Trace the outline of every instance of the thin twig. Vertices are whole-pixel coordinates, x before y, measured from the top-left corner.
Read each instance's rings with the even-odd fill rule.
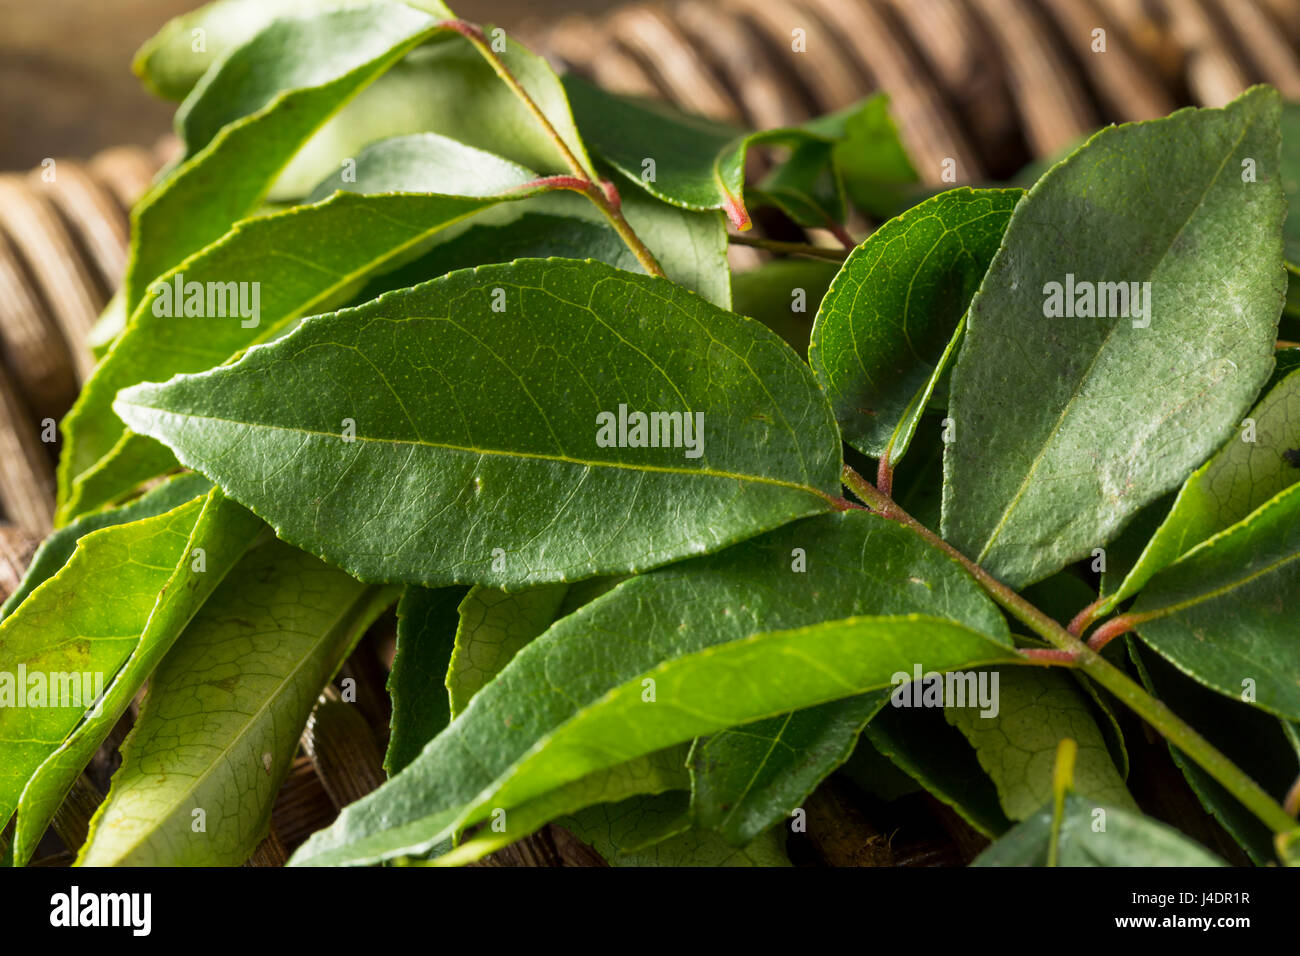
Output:
[[[1097,599],[1079,611],[1067,626],[1068,632],[1076,637],[1080,637],[1096,619],[1100,610],[1109,600],[1108,596],[1099,596]]]
[[[757,237],[742,236],[729,233],[727,238],[730,243],[762,249],[776,254],[792,256],[801,256],[842,263],[851,250],[840,250],[800,243],[788,242]]]
[[[480,26],[461,19],[443,20],[440,25],[465,37],[489,63],[498,76],[524,105],[559,153],[575,179],[587,184],[582,188],[572,185],[555,184],[555,188],[570,188],[583,193],[603,214],[648,274],[663,277],[665,273],[652,252],[640,239],[622,214],[620,197],[613,183],[603,180],[595,182],[591,173],[576,156],[545,114],[491,46]]]
[[[1017,620],[1029,627],[1057,649],[1071,654],[1076,665],[1162,734],[1165,738],[1197,763],[1272,830],[1279,833],[1295,828],[1295,821],[1267,792],[1170,709],[1054,620],[919,522],[850,467],[844,466],[843,483],[875,512],[903,524],[962,564],[992,598]],[[1118,634],[1122,617],[1109,622],[1094,634],[1094,640],[1112,625]],[[1136,621],[1130,616],[1128,626]]]

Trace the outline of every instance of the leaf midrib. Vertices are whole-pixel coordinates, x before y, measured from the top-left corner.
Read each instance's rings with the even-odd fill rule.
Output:
[[[661,473],[693,477],[720,478],[776,486],[811,494],[833,505],[836,501],[832,496],[812,486],[770,477],[709,469],[680,469],[656,465],[633,465],[619,462],[578,459],[563,455],[552,455],[530,452],[475,448],[418,439],[397,438],[385,439],[356,435],[352,440],[376,444],[414,446],[445,450],[488,457],[520,458],[567,464],[590,468],[611,468],[638,472]],[[299,434],[343,441],[339,434],[311,429],[256,422],[247,422],[216,416],[174,412],[120,399],[114,405],[143,409],[156,414],[215,423]]]
[[[1123,323],[1118,320],[1111,325],[1084,373],[1079,377],[1058,419],[1046,437],[1012,500],[1006,505],[1000,519],[975,559],[976,563],[983,563],[994,543],[1007,525],[1011,515],[1027,491],[1039,467],[1060,434],[1061,429],[1077,400],[1082,393],[1103,353],[1106,353],[1116,331]],[[1202,207],[1211,190],[1217,185],[1228,161],[1256,124],[1253,119],[1244,126],[1240,135],[1226,153],[1219,167],[1183,223],[1174,233],[1166,249],[1155,261],[1148,271],[1148,276],[1152,275],[1163,263],[1175,243]]]
[[[1246,586],[1258,579],[1281,569],[1291,562],[1300,559],[1300,551],[1296,551],[1268,564],[1261,568],[1242,577],[1234,579],[1225,584],[1182,601],[1148,611],[1136,612],[1134,616],[1144,623],[1163,618],[1199,604],[1219,598],[1235,590]]]

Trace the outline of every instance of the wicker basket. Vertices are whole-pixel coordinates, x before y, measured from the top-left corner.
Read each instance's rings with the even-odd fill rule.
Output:
[[[526,43],[610,89],[672,100],[688,110],[756,127],[787,125],[846,105],[878,89],[884,89],[922,180],[938,185],[944,160],[954,160],[965,182],[1006,176],[1034,158],[1053,155],[1099,125],[1164,115],[1180,105],[1222,105],[1252,83],[1271,82],[1288,98],[1300,99],[1300,0],[687,0],[626,6],[599,18],[574,17],[520,33]],[[154,148],[126,147],[105,151],[87,162],[60,158],[28,173],[0,175],[0,595],[14,588],[53,515],[55,443],[47,440],[93,366],[85,338],[123,273],[129,211],[173,146],[165,141]],[[271,833],[249,865],[276,865],[313,831],[331,822],[340,807],[379,786],[389,717],[384,686],[393,646],[392,618],[377,624],[344,666],[368,707],[344,706],[331,691],[323,695],[304,734],[302,751],[277,800]],[[831,784],[808,803],[833,823],[834,837],[801,848],[805,861],[853,865],[961,863],[978,851],[978,839],[938,803],[919,798],[930,836],[899,846],[882,839],[899,821],[871,819],[853,794]],[[128,713],[74,790],[53,827],[64,846],[78,846],[118,760],[116,750],[133,717]],[[487,861],[499,865],[589,865],[600,860],[558,828],[552,827]],[[45,863],[66,863],[71,856],[47,835]],[[1104,31],[1105,51],[1096,50],[1099,29]]]

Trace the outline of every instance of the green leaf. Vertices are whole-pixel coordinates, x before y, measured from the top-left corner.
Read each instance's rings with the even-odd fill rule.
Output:
[[[1141,651],[1135,639],[1126,640],[1131,658],[1145,688],[1189,723],[1280,804],[1300,772],[1300,753],[1295,734],[1300,725],[1289,724],[1275,716],[1210,691],[1186,677],[1155,653]],[[1257,866],[1269,865],[1275,858],[1274,833],[1203,769],[1171,744],[1170,753],[1203,806],[1243,848]]]
[[[924,666],[949,669],[1009,659],[1011,653],[980,633],[942,619],[914,616],[862,618],[757,636],[753,640],[734,642],[667,662],[651,672],[659,691],[677,706],[655,710],[653,721],[633,714],[642,708],[643,680],[635,679],[621,685],[548,738],[531,758],[522,758],[504,782],[490,784],[483,794],[463,805],[441,809],[427,802],[414,811],[403,789],[441,754],[432,744],[410,768],[371,797],[357,803],[333,828],[318,834],[295,856],[298,864],[363,863],[436,845],[456,827],[481,819],[488,804],[515,805],[604,766],[629,760],[638,754],[794,706],[809,706],[840,696],[867,692],[889,683],[888,670],[899,661],[928,654]],[[817,662],[812,671],[799,673],[793,687],[768,679],[755,689],[752,676],[763,672],[764,661],[791,656]],[[707,711],[720,687],[725,706]],[[839,673],[829,669],[837,661]]]
[[[980,833],[992,837],[1007,831],[1011,825],[1001,807],[998,793],[992,781],[980,765],[973,750],[965,738],[946,722],[939,708],[907,709],[884,707],[868,724],[862,734],[872,747],[918,783],[930,794],[950,807]]]
[[[133,69],[152,93],[167,99],[182,100],[214,62],[248,41],[278,17],[304,15],[342,4],[335,0],[219,0],[169,20],[161,30],[141,47],[134,58]],[[453,14],[435,0],[403,0],[409,5],[449,19]]]
[[[785,851],[786,831],[778,827],[761,835],[742,848],[737,848],[709,831],[689,827],[682,795],[670,793],[655,797],[636,797],[617,803],[594,806],[559,822],[592,847],[613,866],[700,867],[787,867],[791,865]]]
[[[610,226],[595,221],[544,213],[526,213],[503,225],[477,225],[477,216],[461,234],[435,244],[427,253],[396,269],[371,279],[354,298],[355,304],[361,304],[387,292],[400,290],[458,270],[523,258],[549,258],[594,259],[625,271],[643,271],[632,252]],[[532,201],[524,200],[520,205],[527,206]],[[512,205],[498,208],[519,208]]]
[[[84,866],[232,866],[244,862],[266,834],[276,793],[291,768],[300,735],[319,694],[369,624],[396,596],[390,588],[364,585],[308,555],[275,541],[247,553],[194,619],[157,670],[134,727],[122,747],[122,765],[114,775],[110,792],[92,821],[91,834],[77,861]],[[205,827],[195,832],[195,811],[201,811]]]
[[[759,202],[779,208],[794,222],[805,227],[833,227],[843,222],[847,214],[842,185],[832,161],[833,143],[810,139],[793,147],[788,156],[761,180],[757,188],[749,189],[745,195],[751,203]]]
[[[161,440],[276,527],[278,535],[366,579],[440,585],[465,582],[514,587],[644,569],[689,555],[718,549],[793,519],[833,508],[838,491],[839,445],[830,413],[806,366],[771,333],[665,281],[570,260],[525,260],[460,272],[355,309],[316,318],[271,347],[252,350],[234,365],[123,392],[114,408],[134,430]],[[631,412],[685,412],[693,430],[672,435],[679,447],[601,447],[596,440],[611,442],[620,406]]]
[[[832,148],[843,134],[844,124],[855,108],[796,127],[749,133],[716,120],[683,114],[660,103],[607,93],[572,73],[562,78],[579,127],[594,152],[652,196],[689,210],[724,210],[733,226],[742,231],[751,227],[745,200],[745,168],[748,149],[762,144],[792,147],[791,161],[766,181],[760,193],[807,225],[827,225],[827,218],[837,223],[843,216],[842,190],[832,160]]]
[[[1300,589],[1300,485],[1292,485],[1240,522],[1199,545],[1150,580],[1129,612],[1143,641],[1195,680],[1227,696],[1252,702],[1267,711],[1292,720],[1300,720],[1300,660],[1295,651],[1296,624],[1293,597]]]
[[[808,259],[791,259],[769,261],[758,268],[733,276],[733,311],[757,319],[781,336],[802,358],[806,356],[812,325],[812,319],[838,271],[834,263]]]
[[[186,624],[249,547],[266,531],[265,526],[249,513],[213,490],[208,496],[174,574],[158,595],[157,603],[134,650],[108,688],[99,713],[86,716],[64,743],[42,763],[28,782],[19,801],[14,855],[23,862],[30,857],[72,786],[181,633]]]
[[[1067,793],[1059,831],[1057,865],[1097,867],[1161,867],[1224,866],[1223,861],[1169,826],[1127,809],[1102,805],[1076,793]],[[1049,804],[1021,823],[986,850],[973,862],[971,866],[1046,866],[1052,835],[1052,808]]]
[[[406,589],[398,605],[396,651],[387,685],[392,701],[391,732],[383,766],[391,777],[409,764],[430,740],[445,728],[451,718],[448,697],[443,691],[456,638],[459,605],[468,591],[463,587],[429,589],[412,586]]]
[[[718,832],[724,841],[735,846],[745,846],[779,821],[787,818],[822,780],[851,757],[860,732],[890,697],[888,691],[879,691],[794,712],[697,739],[689,756],[692,779],[692,813],[698,825]]]
[[[22,581],[0,608],[0,622],[15,611],[33,590],[65,566],[74,553],[77,542],[90,532],[159,515],[211,491],[212,483],[201,475],[187,473],[171,479],[146,493],[136,500],[119,508],[88,515],[71,524],[52,533],[34,554]]]
[[[372,284],[371,288],[384,292],[407,287],[462,268],[527,258],[595,259],[625,271],[644,272],[643,268],[602,214],[584,197],[558,190],[479,212],[463,233],[436,242],[427,257]],[[728,245],[724,219],[719,212],[690,212],[663,203],[639,191],[631,191],[622,200],[623,215],[672,281],[696,292],[720,308],[731,309],[731,276],[727,255]],[[365,289],[356,301],[370,297]]]
[[[1134,512],[1178,484],[1228,437],[1272,370],[1274,334],[1285,288],[1280,235],[1286,205],[1277,171],[1279,101],[1275,90],[1252,89],[1224,109],[1182,110],[1169,118],[1105,129],[1039,181],[1016,208],[999,251],[970,309],[966,338],[952,375],[949,412],[956,430],[946,452],[943,537],[1013,588],[1039,580],[1107,542]],[[1138,282],[1142,309],[1101,288],[1107,318],[1047,316],[1073,281],[1098,284]],[[1257,181],[1244,183],[1242,163],[1257,162]],[[1069,303],[1086,305],[1090,285],[1077,287]]]
[[[1013,209],[1023,193],[1019,190],[976,190],[961,188],[937,195],[884,224],[849,256],[822,303],[814,325],[808,361],[830,398],[845,441],[866,455],[901,459],[930,393],[941,360],[1000,243]]]
[[[401,4],[381,3],[329,10],[313,17],[278,19],[228,56],[194,90],[179,109],[175,122],[185,148],[185,160],[143,199],[133,212],[131,256],[124,282],[124,298],[130,312],[144,299],[148,283],[223,235],[233,223],[251,214],[263,200],[276,178],[311,135],[350,98],[409,51],[438,33],[438,20]]]
[[[525,645],[545,631],[554,621],[568,590],[568,584],[551,584],[507,593],[494,588],[473,587],[459,607],[459,623],[446,680],[453,718],[462,713],[472,697],[501,671]]]
[[[451,829],[474,822],[480,806],[510,808],[589,773],[699,735],[886,686],[894,673],[919,661],[935,670],[951,660],[1010,659],[1012,653],[1002,617],[957,565],[900,525],[857,511],[799,522],[727,551],[633,578],[559,622],[525,647],[501,673],[478,693],[463,714],[401,774],[350,810],[300,854],[303,861],[328,862],[414,853],[436,845]],[[803,631],[762,632],[853,615],[914,609],[955,617],[961,625],[936,618],[856,617]],[[809,560],[807,573],[791,570],[791,551],[803,547]],[[642,702],[647,676],[655,680],[654,702]]]
[[[684,810],[689,780],[685,767],[687,749],[686,745],[677,745],[598,771],[556,789],[496,816],[502,828],[485,827],[433,862],[440,866],[456,866],[475,861],[536,831],[552,820],[563,820],[566,816],[597,804],[617,802],[641,795],[651,795],[680,790]]]
[[[1079,745],[1075,772],[1078,785],[1104,798],[1111,805],[1137,809],[1109,753],[1105,739],[1092,714],[1087,696],[1070,675],[1044,668],[1009,668],[990,672],[998,674],[997,713],[987,716],[976,706],[943,708],[948,721],[966,736],[998,790],[1001,806],[1010,820],[1019,821],[1029,817],[1051,796],[1053,769],[1059,742],[1069,737]]]
[[[728,310],[731,306],[731,274],[727,256],[728,243],[724,217],[718,212],[694,212],[668,205],[632,189],[622,200],[622,211],[627,222],[655,256],[668,279],[698,293],[714,305]]]
[[[270,195],[280,201],[304,196],[325,177],[336,174],[345,158],[355,157],[369,144],[399,135],[432,132],[543,172],[573,175],[573,171],[546,131],[477,49],[457,38],[416,48],[353,98],[301,148],[276,181]],[[588,178],[597,175],[575,124],[563,86],[546,60],[506,37],[503,50],[497,42],[498,55],[559,135]]]
[[[8,820],[15,807],[21,811],[15,839],[15,858],[25,862],[70,786],[183,627],[262,528],[262,524],[215,491],[161,514],[85,534],[64,568],[40,585],[0,626],[0,675],[0,719],[0,741],[5,744],[6,759],[0,767],[0,820]],[[32,704],[32,688],[19,688],[20,674],[40,675],[51,690],[44,707]],[[27,706],[14,706],[13,694],[27,690]],[[58,706],[49,706],[54,691],[69,693]],[[80,685],[70,689],[65,679],[77,675]]]
[[[221,239],[158,280],[154,295],[136,309],[127,328],[81,393],[63,428],[67,443],[60,465],[60,483],[65,492],[59,516],[63,521],[157,473],[158,454],[140,455],[140,439],[123,443],[123,426],[110,407],[118,390],[143,381],[163,381],[177,373],[198,372],[221,364],[246,347],[274,338],[301,317],[342,304],[367,277],[397,265],[427,244],[437,232],[499,202],[538,194],[524,187],[536,174],[491,155],[430,134],[381,142],[357,158],[356,179],[349,191],[432,190],[429,194],[365,195],[344,192],[316,204],[242,222]],[[207,289],[242,291],[242,311]],[[206,293],[196,309],[189,309],[194,288]]]
[[[93,358],[97,361],[103,358],[113,343],[125,327],[127,318],[125,302],[121,288],[118,288],[106,304],[86,338],[85,345],[90,348]]]
[[[1172,563],[1197,545],[1248,516],[1275,495],[1300,480],[1300,371],[1295,371],[1278,383],[1248,415],[1241,429],[1210,460],[1187,479],[1167,515],[1120,586],[1110,596],[1103,612],[1139,591],[1156,572]]]
[[[1281,180],[1287,196],[1289,208],[1293,209],[1300,198],[1300,103],[1283,103],[1280,119],[1280,125],[1282,145],[1281,162]],[[1284,252],[1287,263],[1300,265],[1300,215],[1287,215],[1284,230]]]
[[[860,108],[847,116],[842,137],[834,146],[833,162],[848,194],[856,206],[868,215],[880,220],[889,218],[907,205],[916,188],[919,178],[907,154],[888,110],[888,97],[877,95],[865,101]]]
[[[63,421],[65,442],[59,465],[60,501],[55,513],[55,525],[61,526],[104,507],[118,504],[131,498],[148,480],[180,467],[175,457],[167,447],[151,439],[125,430],[109,405],[108,409],[91,411],[75,427],[71,416]],[[104,430],[96,428],[100,422],[108,423],[108,431],[119,433],[107,453],[78,475],[71,477],[74,458],[81,447],[81,437],[104,435]],[[84,387],[81,396],[88,395]]]

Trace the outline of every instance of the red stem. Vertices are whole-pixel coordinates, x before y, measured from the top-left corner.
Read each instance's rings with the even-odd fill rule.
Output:
[[[1132,630],[1144,619],[1133,615],[1121,615],[1109,620],[1097,628],[1087,643],[1092,650],[1099,651],[1115,638]]]
[[[877,488],[884,496],[892,496],[892,489],[893,467],[889,455],[889,449],[886,449],[878,461],[877,479],[876,484]]]
[[[1068,632],[1076,637],[1080,637],[1096,619],[1098,610],[1107,600],[1107,596],[1099,596],[1096,600],[1085,607],[1071,620],[1067,628]]]

